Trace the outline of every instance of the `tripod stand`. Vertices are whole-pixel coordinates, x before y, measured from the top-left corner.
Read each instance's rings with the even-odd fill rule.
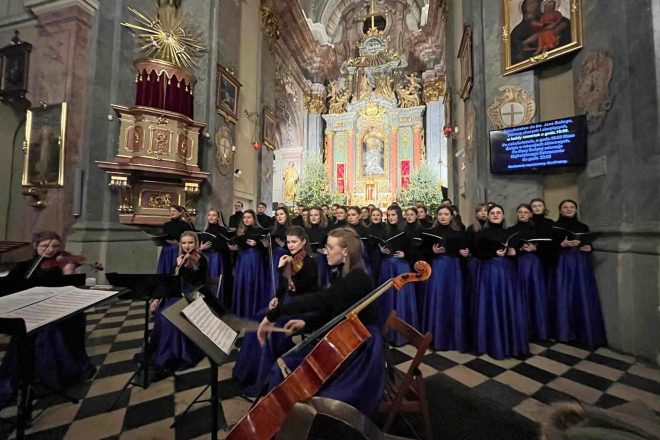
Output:
[[[152,299],[161,299],[180,296],[180,278],[176,276],[159,274],[129,274],[107,273],[106,277],[110,283],[129,287],[132,291],[122,296],[123,299],[144,300],[144,318],[142,351],[136,357],[138,365],[135,371],[129,378],[109,408],[111,411],[131,384],[146,389],[150,384],[150,375],[151,349],[149,343],[149,328],[150,304]]]

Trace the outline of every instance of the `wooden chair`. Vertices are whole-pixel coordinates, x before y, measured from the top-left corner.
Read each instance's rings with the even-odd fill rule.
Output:
[[[406,338],[407,342],[415,347],[417,351],[409,367],[405,373],[389,363],[387,367],[386,389],[384,397],[379,407],[379,412],[387,415],[382,431],[387,432],[398,413],[421,413],[424,422],[425,436],[428,440],[433,439],[425,387],[422,374],[418,368],[433,336],[428,332],[423,335],[407,323],[396,316],[396,312],[392,311],[389,316],[382,334],[386,334],[390,331],[396,331]]]

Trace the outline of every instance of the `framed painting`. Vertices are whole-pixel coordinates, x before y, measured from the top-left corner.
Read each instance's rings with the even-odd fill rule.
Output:
[[[276,140],[276,119],[274,114],[269,107],[264,107],[263,112],[263,121],[262,134],[263,142],[266,147],[271,150],[275,150],[277,145]]]
[[[467,25],[464,25],[463,33],[459,49],[458,56],[460,67],[461,76],[460,77],[461,83],[460,81],[461,88],[460,93],[461,99],[466,100],[469,98],[471,89],[473,84],[473,68],[472,45],[472,35],[471,26]]]
[[[27,111],[26,120],[26,133],[23,148],[25,154],[21,185],[33,187],[64,187],[64,172],[66,137],[67,109],[67,102],[63,103],[32,108]]]
[[[227,122],[236,123],[237,119],[238,102],[240,89],[241,85],[237,78],[227,69],[220,65],[217,66],[216,103],[216,107],[217,111]]]
[[[580,49],[582,45],[582,37],[581,16],[582,8],[580,0],[503,0],[503,9],[504,25],[502,34],[503,44],[503,76],[530,68],[539,64]]]

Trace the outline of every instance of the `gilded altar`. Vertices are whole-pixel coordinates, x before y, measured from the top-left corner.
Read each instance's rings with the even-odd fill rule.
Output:
[[[396,53],[387,48],[389,39],[380,32],[374,29],[369,31],[361,41],[359,47],[359,56],[348,60],[343,64],[341,77],[331,83],[328,93],[329,114],[323,116],[326,122],[325,137],[325,161],[331,189],[346,195],[348,204],[361,206],[372,203],[378,206],[386,206],[397,198],[397,194],[408,186],[411,173],[424,159],[425,153],[423,120],[425,108],[420,102],[421,84],[414,74],[405,75],[406,62]]]

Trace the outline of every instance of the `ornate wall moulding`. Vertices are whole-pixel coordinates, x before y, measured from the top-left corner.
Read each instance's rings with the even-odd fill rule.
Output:
[[[496,96],[493,102],[488,108],[488,116],[494,129],[498,129],[527,124],[531,123],[536,111],[536,104],[534,100],[528,92],[520,87],[508,85],[499,88],[500,94]]]

